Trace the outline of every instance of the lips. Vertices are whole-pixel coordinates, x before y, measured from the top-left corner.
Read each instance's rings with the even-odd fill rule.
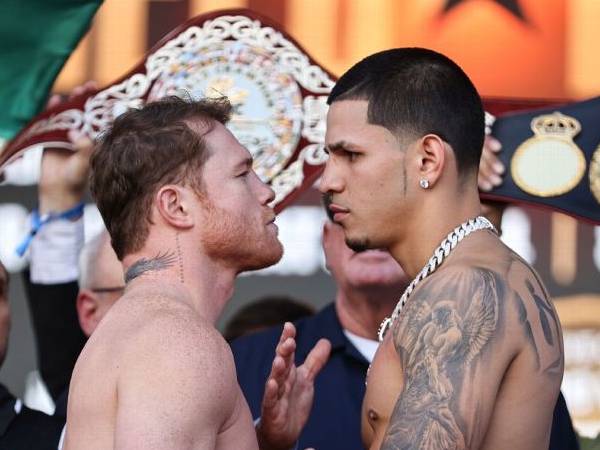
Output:
[[[265,211],[265,217],[264,215],[265,221],[265,225],[267,225],[271,224],[275,222],[277,216],[276,215],[272,209],[269,209]]]
[[[345,218],[349,213],[349,209],[335,203],[330,203],[329,208],[333,215],[333,218],[335,222],[339,222]]]

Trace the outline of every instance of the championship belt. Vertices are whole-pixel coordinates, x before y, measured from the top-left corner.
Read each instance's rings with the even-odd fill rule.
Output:
[[[38,115],[0,152],[0,168],[24,156],[34,163],[42,158],[38,146],[72,149],[66,133],[73,128],[95,138],[126,110],[169,95],[179,95],[195,98],[227,96],[233,105],[233,114],[228,127],[236,137],[253,154],[255,171],[277,194],[272,204],[278,212],[291,203],[319,177],[327,158],[324,147],[328,95],[337,78],[314,62],[298,43],[271,21],[250,11],[239,9],[214,12],[193,18],[175,29],[150,50],[146,58],[126,75],[108,87],[82,95]],[[600,116],[599,99],[564,107],[503,116],[496,120],[492,132],[503,144],[499,157],[510,170],[501,186],[481,196],[493,200],[541,205],[600,224],[600,152],[598,148],[600,136],[593,126]],[[518,99],[483,99],[485,109],[495,115],[517,110],[546,106],[556,102]],[[36,158],[25,153],[34,147],[38,149]],[[565,117],[551,116],[555,111],[561,112]]]
[[[106,88],[82,95],[38,115],[0,152],[0,167],[22,156],[27,150],[37,146],[73,149],[66,134],[73,129],[95,138],[111,124],[116,117],[128,110],[170,95],[198,98],[228,97],[233,107],[232,119],[227,126],[236,137],[253,154],[255,170],[260,178],[272,187],[276,195],[273,205],[278,212],[289,204],[319,176],[327,157],[324,151],[325,121],[327,109],[327,97],[336,79],[320,66],[288,35],[269,20],[246,10],[226,10],[198,16],[177,27],[150,50],[146,58],[130,72]]]
[[[492,128],[492,135],[502,143],[502,151],[497,155],[508,170],[501,185],[488,193],[482,193],[482,197],[506,202],[527,204],[543,207],[562,212],[595,224],[600,224],[600,97],[552,108],[537,109],[518,113],[507,114],[498,118]]]

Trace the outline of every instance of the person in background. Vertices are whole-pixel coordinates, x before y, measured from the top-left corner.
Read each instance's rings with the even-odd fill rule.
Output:
[[[225,339],[229,342],[241,336],[257,332],[276,325],[282,325],[286,322],[295,322],[301,318],[314,315],[314,308],[308,305],[304,302],[287,296],[267,296],[253,301],[239,309],[229,321],[223,333]]]
[[[123,294],[125,286],[122,267],[115,254],[110,244],[110,239],[107,232],[104,230],[97,235],[91,238],[89,242],[85,244],[80,254],[80,266],[79,287],[76,299],[76,307],[78,323],[84,335],[89,338],[97,327],[104,316],[114,304]],[[68,389],[64,389],[62,393],[56,398],[54,415],[66,420],[68,399]]]
[[[11,394],[5,386],[0,385],[0,450],[57,450],[64,421],[29,408]],[[0,261],[0,368],[3,363],[6,355],[10,326],[10,309],[8,297],[8,287],[9,283],[8,272]]]
[[[43,153],[38,186],[38,207],[32,214],[42,217],[51,213],[51,218],[33,231],[29,247],[30,268],[24,274],[24,281],[34,333],[38,370],[27,377],[24,399],[26,404],[51,414],[55,409],[55,402],[66,395],[72,371],[76,360],[87,339],[80,326],[76,306],[76,299],[78,294],[79,256],[84,243],[83,202],[86,190],[92,142],[85,137],[70,132],[69,137],[74,142],[74,151],[47,147]],[[91,81],[74,89],[70,98],[95,88],[96,84]],[[49,99],[48,108],[61,102],[60,96],[54,95]],[[65,410],[57,413],[64,416]]]

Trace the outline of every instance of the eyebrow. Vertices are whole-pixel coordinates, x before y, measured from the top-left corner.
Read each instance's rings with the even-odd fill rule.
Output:
[[[357,146],[354,145],[346,141],[342,140],[325,146],[325,150],[328,151],[334,151],[332,152],[341,151],[348,151],[348,150],[352,151],[358,149]]]

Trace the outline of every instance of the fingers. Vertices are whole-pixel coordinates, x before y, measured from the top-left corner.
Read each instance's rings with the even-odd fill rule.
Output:
[[[288,338],[295,338],[295,336],[296,330],[294,325],[290,322],[285,322],[280,338],[279,343],[280,344],[286,340]]]
[[[490,135],[486,135],[488,136],[485,136],[484,144],[484,148],[486,148],[491,151],[495,153],[497,153],[501,150],[502,146],[500,142],[494,137]]]
[[[275,356],[272,365],[271,372],[265,386],[265,392],[263,398],[263,408],[271,408],[275,406],[278,400],[282,398],[293,383],[295,378],[294,363],[294,356],[296,347],[295,336],[296,329],[292,324],[288,322],[284,326],[280,339],[275,351]]]
[[[70,100],[85,93],[93,91],[97,89],[97,84],[95,81],[91,80],[86,82],[82,85],[77,86],[73,89],[69,95],[68,99]]]
[[[295,328],[292,323],[286,322],[281,335],[279,343],[276,348],[274,364],[278,356],[283,360],[284,368],[281,377],[284,381],[288,375],[290,370],[294,363],[294,353],[296,348],[295,335]]]
[[[265,385],[265,390],[263,398],[263,409],[270,409],[274,407],[277,402],[278,398],[278,385],[276,381],[270,378],[269,378]]]
[[[273,368],[272,372],[280,387],[280,395],[283,395],[285,386],[295,363],[294,358],[296,346],[295,340],[293,338],[289,338],[279,345],[276,351],[276,356],[273,363]]]
[[[55,95],[51,95],[46,104],[46,109],[49,109],[54,107],[58,105],[62,102],[61,96],[57,94],[53,94]]]
[[[499,141],[490,136],[486,136],[480,162],[478,177],[478,187],[483,191],[489,191],[502,184],[502,176],[506,169],[496,154],[502,149],[502,147]]]
[[[93,80],[89,80],[84,83],[84,87],[86,91],[98,90],[98,85],[97,81]]]
[[[67,134],[69,139],[73,145],[75,151],[86,153],[90,152],[93,147],[93,141],[84,133],[80,131],[75,129],[70,129]]]
[[[277,345],[271,371],[268,382],[272,380],[275,384],[276,394],[279,398],[284,395],[286,387],[290,385],[291,381],[289,380],[291,371],[294,366],[294,355],[296,347],[296,342],[292,336],[295,334],[295,330],[291,324],[290,324],[286,324],[279,344]],[[290,329],[287,325],[291,325]]]
[[[331,350],[331,343],[326,339],[320,339],[307,356],[303,365],[302,366],[307,375],[307,380],[312,382],[317,375],[325,365],[329,357]]]
[[[274,407],[278,400],[282,398],[289,387],[293,384],[293,380],[289,380],[291,370],[293,366],[293,358],[291,364],[280,355],[276,355],[273,361],[271,372],[265,385],[265,392],[263,398],[263,407],[267,408]],[[293,344],[295,349],[295,342],[292,340]]]
[[[71,100],[83,94],[94,91],[98,90],[98,86],[97,82],[93,80],[89,80],[83,84],[75,87],[69,94],[66,100]],[[55,94],[51,95],[46,104],[46,109],[52,108],[60,104],[65,100],[60,94]]]
[[[286,365],[289,361],[290,357],[292,357],[295,350],[296,345],[295,340],[295,333],[296,331],[294,325],[289,322],[285,322],[283,330],[280,339],[275,351],[276,356],[280,356],[286,361]]]

